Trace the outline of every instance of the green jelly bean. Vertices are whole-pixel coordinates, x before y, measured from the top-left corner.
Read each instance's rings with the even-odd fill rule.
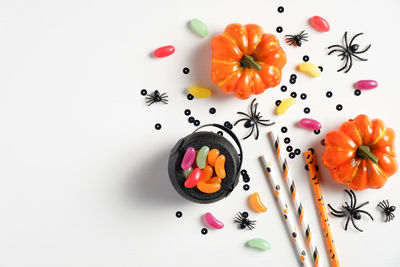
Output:
[[[248,246],[254,248],[265,251],[270,249],[271,247],[271,246],[266,240],[259,238],[255,238],[253,239],[252,239],[247,242]]]
[[[209,147],[207,146],[203,146],[198,152],[196,158],[196,163],[199,169],[204,169],[206,165],[206,161],[209,151]]]
[[[202,37],[206,37],[209,35],[209,31],[207,26],[201,21],[200,20],[195,18],[195,19],[190,20],[190,26],[193,31]]]
[[[191,175],[192,171],[193,173],[193,168],[192,167],[188,167],[190,168],[186,170],[183,170],[183,173],[186,179],[187,178]]]

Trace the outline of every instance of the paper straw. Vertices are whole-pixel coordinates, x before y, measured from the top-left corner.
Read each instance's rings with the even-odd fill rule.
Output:
[[[307,257],[306,252],[304,247],[301,243],[297,241],[297,233],[296,228],[293,223],[291,218],[290,211],[286,202],[283,201],[280,195],[280,190],[281,186],[277,182],[273,175],[270,161],[267,161],[266,156],[262,156],[261,159],[266,171],[270,186],[275,196],[278,201],[279,206],[285,221],[289,236],[289,237],[295,245],[299,260],[304,266],[309,266],[306,259]]]
[[[329,257],[331,264],[331,266],[336,267],[340,266],[338,259],[334,242],[329,223],[326,209],[321,190],[320,185],[320,180],[317,172],[315,166],[315,160],[312,151],[309,150],[304,153],[305,158],[309,171],[309,175],[314,191],[315,201],[317,204],[319,210],[320,218],[323,227],[325,240],[327,247]]]
[[[302,226],[304,236],[307,241],[313,260],[315,266],[318,266],[319,263],[319,255],[318,250],[311,232],[311,229],[304,215],[304,210],[299,195],[298,195],[294,181],[289,171],[289,167],[287,161],[285,157],[281,151],[281,147],[278,136],[272,131],[268,133],[271,142],[275,150],[277,159],[279,163],[282,172],[283,172],[286,183],[288,190],[291,194],[293,203],[297,211],[297,216],[299,221]],[[322,266],[321,263],[319,266]]]

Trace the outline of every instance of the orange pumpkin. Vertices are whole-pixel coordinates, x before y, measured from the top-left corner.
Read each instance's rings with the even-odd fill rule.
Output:
[[[286,63],[286,54],[282,49],[277,38],[274,35],[265,33],[261,27],[255,24],[243,25],[236,23],[227,26],[223,34],[220,34],[214,37],[211,42],[212,54],[212,63],[211,78],[213,82],[217,84],[224,93],[232,93],[237,97],[241,99],[246,99],[255,94],[262,94],[267,88],[277,86],[281,80],[281,71]]]
[[[354,120],[350,120],[341,125],[340,129],[329,132],[325,138],[326,149],[322,158],[323,164],[329,169],[334,180],[347,185],[351,188],[357,190],[362,190],[368,188],[380,188],[385,184],[388,178],[396,172],[398,167],[395,152],[394,145],[395,133],[391,128],[387,128],[382,120],[378,119],[371,120],[365,115],[359,115]]]

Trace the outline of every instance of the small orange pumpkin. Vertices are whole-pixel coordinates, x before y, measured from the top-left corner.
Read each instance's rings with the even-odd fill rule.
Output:
[[[387,179],[397,171],[398,167],[394,146],[395,133],[391,128],[387,128],[382,120],[378,119],[371,120],[365,115],[359,115],[354,120],[350,120],[341,125],[340,129],[331,131],[326,135],[325,140],[326,149],[322,158],[323,164],[329,169],[334,180],[347,185],[351,188],[357,190],[362,190],[368,188],[380,188],[386,183]]]
[[[261,27],[255,24],[243,25],[236,23],[227,26],[223,34],[220,34],[214,37],[211,42],[212,54],[212,63],[211,78],[213,82],[217,84],[224,93],[232,93],[237,97],[241,99],[246,99],[255,94],[262,94],[267,88],[277,86],[281,80],[281,71],[286,63],[286,54],[282,49],[276,36],[265,33]]]

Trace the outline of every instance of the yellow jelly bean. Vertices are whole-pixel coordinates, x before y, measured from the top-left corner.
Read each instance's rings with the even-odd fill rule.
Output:
[[[207,159],[208,164],[214,167],[215,166],[215,162],[220,153],[218,149],[213,149],[209,151]]]
[[[251,194],[248,199],[250,207],[256,212],[266,212],[267,210],[263,203],[262,203],[259,195],[256,191],[255,193]]]
[[[225,168],[225,160],[226,160],[225,156],[221,154],[221,155],[218,156],[215,162],[215,172],[219,178],[224,179],[226,175]]]
[[[210,89],[197,86],[191,86],[188,88],[188,92],[192,95],[197,98],[207,98],[211,96],[211,91]]]
[[[318,66],[317,66],[314,64],[308,62],[304,62],[300,64],[297,67],[298,70],[305,73],[306,74],[312,77],[317,77],[321,75],[322,73]]]
[[[206,193],[214,193],[220,190],[221,186],[221,184],[219,183],[213,183],[199,182],[197,185],[197,187],[201,192]]]
[[[296,102],[296,99],[292,97],[290,97],[282,101],[278,107],[276,107],[276,114],[281,115],[285,113],[289,107],[293,106]]]
[[[201,176],[200,181],[207,182],[208,182],[208,181],[211,177],[214,171],[212,167],[208,165],[202,170],[202,172]]]

